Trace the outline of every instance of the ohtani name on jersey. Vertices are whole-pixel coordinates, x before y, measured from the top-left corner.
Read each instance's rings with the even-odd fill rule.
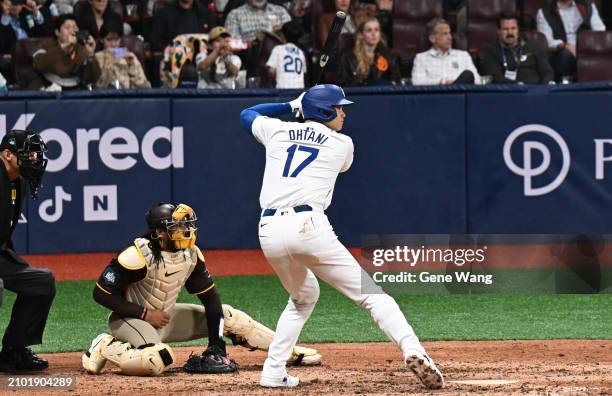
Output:
[[[295,141],[297,140],[302,141],[309,141],[314,143],[323,144],[330,138],[322,133],[316,133],[313,128],[307,127],[305,129],[291,130],[288,131],[290,140]]]

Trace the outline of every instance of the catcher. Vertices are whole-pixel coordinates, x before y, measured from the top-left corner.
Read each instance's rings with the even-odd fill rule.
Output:
[[[223,335],[232,339],[235,343],[249,348],[267,350],[274,335],[273,331],[259,323],[243,312],[228,305],[222,305],[219,294],[206,267],[203,254],[195,244],[197,235],[196,216],[192,208],[184,204],[163,203],[149,210],[145,216],[148,227],[147,233],[122,252],[106,267],[95,286],[93,293],[94,300],[112,311],[109,320],[110,333],[97,336],[82,357],[82,364],[86,371],[92,374],[99,374],[108,360],[118,366],[123,374],[140,376],[159,375],[175,362],[173,351],[166,343],[191,340],[208,337],[208,348],[200,355],[191,355],[183,369],[188,372],[223,373],[237,371],[236,362],[228,360]],[[320,363],[321,356],[313,349],[296,346],[288,363],[309,365]],[[176,304],[182,286],[199,298],[203,306],[192,304]]]

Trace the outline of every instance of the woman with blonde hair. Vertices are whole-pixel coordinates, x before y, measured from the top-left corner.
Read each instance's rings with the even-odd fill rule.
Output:
[[[341,61],[339,79],[340,85],[350,86],[361,85],[384,85],[396,83],[400,80],[400,74],[397,60],[391,51],[387,48],[382,39],[380,24],[377,18],[371,17],[366,19],[358,26],[354,48],[343,55]]]

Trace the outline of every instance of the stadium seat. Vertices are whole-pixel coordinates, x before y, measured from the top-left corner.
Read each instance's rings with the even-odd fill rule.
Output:
[[[537,31],[524,31],[520,34],[529,42],[536,43],[537,45],[542,47],[545,51],[548,49],[548,45],[545,35]]]
[[[127,48],[136,55],[136,56],[144,68],[145,62],[145,53],[144,42],[141,36],[132,35],[122,37],[122,43],[121,45]]]
[[[612,31],[584,31],[579,33],[577,47],[577,58],[578,80],[580,82],[612,80],[612,67],[610,67],[610,59],[612,59]]]
[[[46,38],[29,38],[27,39],[18,40],[16,44],[14,59],[14,66],[16,82],[20,89],[26,89],[30,83],[32,81],[36,78],[37,74],[33,67],[33,60],[32,55],[39,49]]]
[[[526,30],[534,30],[537,28],[536,23],[536,18],[538,10],[543,7],[547,4],[548,0],[525,0],[524,7],[522,11],[522,19],[521,17],[522,28]]]
[[[420,37],[424,34],[426,24],[435,17],[441,17],[443,13],[441,0],[403,0],[394,2],[393,17],[393,37],[394,49],[403,57],[413,57],[417,52]]]
[[[467,0],[467,7],[468,16],[467,27],[467,36],[470,52],[474,53],[483,48],[491,46],[497,39],[497,20],[502,13],[511,14],[516,14],[516,5],[515,0]]]
[[[355,36],[351,34],[345,34],[347,33],[339,35],[339,36],[335,54],[336,55],[331,57],[328,64],[324,70],[321,79],[322,82],[333,83],[337,83],[338,81],[339,68],[341,63],[341,59],[345,53],[353,50],[355,43]],[[314,67],[318,67],[313,65]]]

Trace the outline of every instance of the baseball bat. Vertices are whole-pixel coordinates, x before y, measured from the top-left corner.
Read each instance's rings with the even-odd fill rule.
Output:
[[[335,17],[324,45],[319,60],[317,69],[315,73],[314,84],[312,85],[317,85],[322,75],[323,71],[329,60],[337,43],[344,24],[346,20],[346,15],[343,11],[338,11]]]

